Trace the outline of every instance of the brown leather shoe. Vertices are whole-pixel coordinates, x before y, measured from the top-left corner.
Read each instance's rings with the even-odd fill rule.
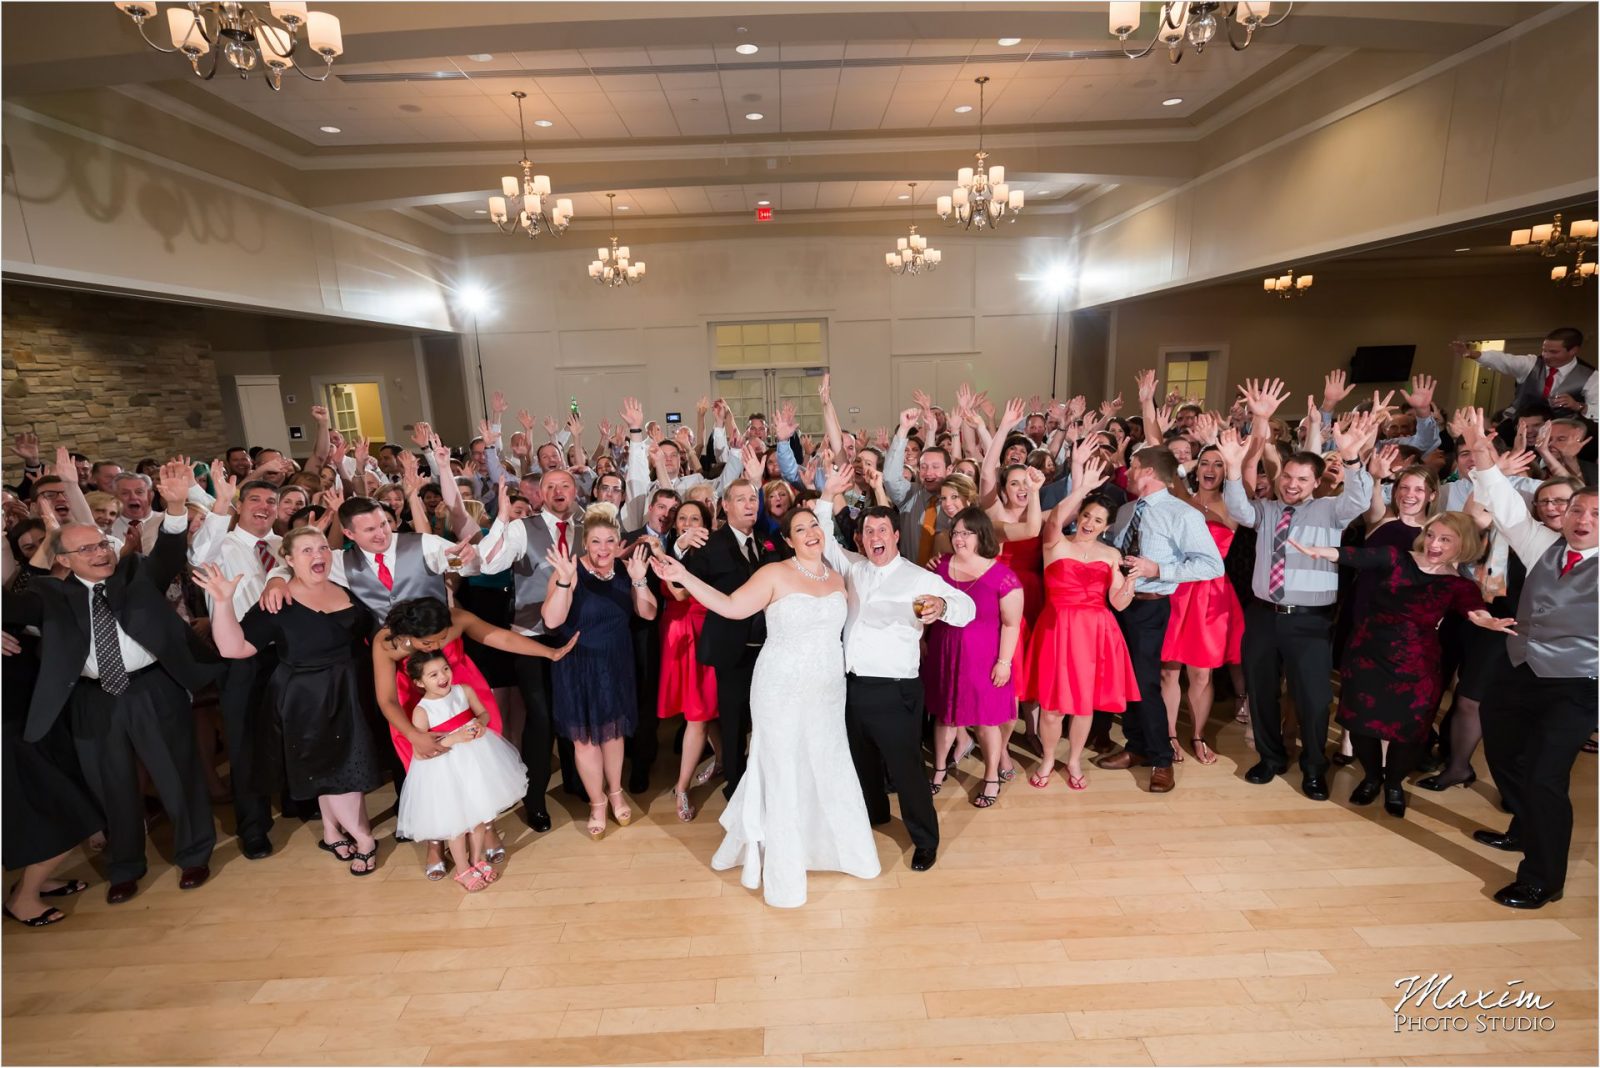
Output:
[[[107,903],[111,905],[121,904],[131,899],[137,893],[138,887],[137,879],[112,884],[108,887],[107,896]]]
[[[178,887],[182,890],[195,889],[205,884],[210,875],[210,868],[204,865],[182,869]]]
[[[1097,759],[1093,762],[1100,768],[1111,770],[1123,770],[1134,767],[1144,766],[1146,762],[1143,757],[1125,748],[1109,755]]]
[[[1153,768],[1149,786],[1150,793],[1162,793],[1169,792],[1175,787],[1175,779],[1172,767]]]

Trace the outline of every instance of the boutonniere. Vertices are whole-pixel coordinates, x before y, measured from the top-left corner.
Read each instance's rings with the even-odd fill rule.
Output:
[[[775,551],[775,546],[773,542],[769,540],[765,540],[762,544],[763,550],[770,552]]]

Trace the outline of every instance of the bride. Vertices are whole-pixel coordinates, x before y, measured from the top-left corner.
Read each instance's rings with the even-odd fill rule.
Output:
[[[723,594],[690,574],[680,561],[659,555],[652,564],[662,580],[677,583],[701,604],[728,619],[742,619],[766,610],[767,639],[754,668],[750,697],[752,733],[747,769],[720,820],[727,833],[711,864],[719,871],[743,864],[741,882],[749,889],[763,888],[768,906],[797,908],[806,901],[806,871],[839,871],[865,879],[880,875],[880,862],[847,741],[845,722],[845,681],[841,632],[848,611],[844,579],[823,561],[824,533],[814,514],[797,508],[783,516],[782,532],[796,555],[787,561],[765,565],[731,595]]]

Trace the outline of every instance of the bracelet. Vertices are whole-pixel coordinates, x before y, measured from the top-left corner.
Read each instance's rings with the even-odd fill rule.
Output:
[[[646,588],[648,585],[648,580],[639,580],[631,582],[632,588]]]
[[[556,587],[566,589],[571,588],[573,584],[569,582],[561,582],[558,580],[556,584]]]

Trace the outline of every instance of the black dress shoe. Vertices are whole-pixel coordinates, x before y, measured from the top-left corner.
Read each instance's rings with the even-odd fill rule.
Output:
[[[1474,840],[1482,844],[1501,850],[1515,852],[1520,851],[1520,839],[1508,833],[1498,832],[1487,829],[1480,829],[1473,832],[1472,836]]]
[[[1453,786],[1469,787],[1476,782],[1477,777],[1475,771],[1469,771],[1468,775],[1461,779],[1446,779],[1442,774],[1429,776],[1418,781],[1416,785],[1421,788],[1436,792],[1441,792]]]
[[[936,863],[937,853],[936,848],[923,848],[919,847],[913,851],[911,863],[912,870],[920,872],[929,870]]]
[[[548,811],[538,810],[527,814],[527,822],[531,829],[540,833],[548,832],[552,827],[552,821]]]
[[[1388,814],[1397,818],[1404,818],[1406,810],[1406,796],[1403,787],[1394,787],[1384,789],[1384,809]]]
[[[1363,780],[1355,788],[1349,798],[1351,805],[1364,806],[1373,802],[1381,791],[1382,785],[1381,780]]]
[[[111,905],[121,904],[131,899],[137,893],[138,887],[137,879],[112,884],[108,887],[107,896],[107,903]]]
[[[182,869],[178,886],[182,890],[189,890],[198,888],[207,882],[211,874],[208,865],[200,865]]]
[[[270,840],[264,837],[241,842],[241,853],[247,860],[257,860],[266,858],[273,853],[274,848]]]
[[[1310,799],[1316,801],[1327,801],[1330,797],[1327,781],[1319,776],[1304,776],[1302,782],[1302,792]]]
[[[1564,893],[1560,890],[1551,891],[1538,888],[1526,883],[1518,882],[1502,888],[1493,895],[1497,902],[1508,907],[1520,909],[1539,909],[1549,902],[1561,900]]]
[[[628,780],[627,791],[634,795],[644,795],[649,793],[650,786],[648,770],[633,773]]]
[[[1250,768],[1245,775],[1246,782],[1259,785],[1269,783],[1281,772],[1273,768],[1265,761],[1261,761]]]

